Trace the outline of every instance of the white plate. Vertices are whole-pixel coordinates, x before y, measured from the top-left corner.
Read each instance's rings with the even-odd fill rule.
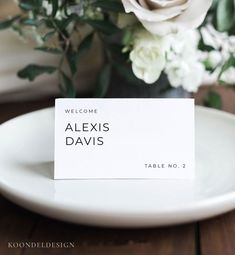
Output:
[[[61,180],[56,181],[52,180],[53,168],[53,131],[54,109],[47,109],[27,114],[7,122],[0,126],[0,189],[3,195],[12,201],[26,208],[44,215],[70,222],[104,226],[129,227],[158,226],[183,223],[203,219],[223,213],[235,208],[235,117],[218,111],[201,108],[196,109],[196,181],[162,180]]]

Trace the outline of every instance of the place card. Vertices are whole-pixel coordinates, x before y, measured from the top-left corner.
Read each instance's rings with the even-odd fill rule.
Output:
[[[128,179],[149,179],[153,178],[174,179],[192,179],[194,175],[194,99],[56,99],[55,112],[55,161],[54,178],[57,179]]]

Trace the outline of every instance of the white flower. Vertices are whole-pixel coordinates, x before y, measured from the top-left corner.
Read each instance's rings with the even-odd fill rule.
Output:
[[[181,30],[191,29],[196,28],[202,23],[211,5],[213,0],[121,0],[127,13],[133,12],[146,29],[152,33],[160,35],[164,35]]]
[[[53,8],[52,4],[47,1],[49,0],[43,0],[42,5],[42,6],[46,11],[46,13],[48,16],[52,14]]]
[[[231,36],[226,32],[220,32],[215,29],[212,23],[208,23],[208,24],[200,29],[201,35],[202,33],[202,38],[205,44],[214,48],[215,50],[208,52],[200,52],[201,58],[202,61],[207,63],[211,68],[216,69],[212,73],[210,72],[205,73],[204,82],[206,84],[215,84],[221,71],[222,66],[226,63],[232,54],[235,56],[235,36]],[[234,84],[234,70],[231,68],[225,72],[222,76],[222,80],[226,81],[228,83]]]
[[[182,55],[186,57],[190,56],[193,54],[197,54],[197,50],[199,41],[200,40],[200,36],[197,30],[189,30],[185,31],[179,32],[175,34],[171,34],[165,37],[165,40],[167,44],[169,49],[168,54],[173,53],[171,54]]]
[[[145,81],[145,83],[151,84],[158,80],[159,77],[165,66],[166,61],[165,56],[165,49],[164,42],[163,38],[156,36],[152,35],[144,30],[136,32],[134,42],[134,47],[130,54],[130,59],[132,62],[132,69],[136,77]]]
[[[84,14],[83,4],[82,2],[76,5],[74,5],[68,6],[67,12],[69,16],[70,15],[74,13],[75,13],[79,16],[83,16]]]
[[[196,92],[201,84],[202,83],[203,75],[205,71],[204,67],[200,61],[198,53],[197,47],[199,40],[199,33],[195,30],[190,30],[188,31],[182,32],[168,36],[168,40],[169,46],[167,53],[167,60],[165,72],[171,85],[174,87],[182,86],[186,90],[190,92]]]
[[[179,87],[182,85],[184,77],[190,72],[190,70],[188,64],[181,61],[171,61],[173,62],[169,63],[166,69],[166,74],[167,72],[169,83],[170,81],[171,86],[175,87]]]
[[[212,25],[213,24],[207,24],[206,26],[201,28],[200,30],[202,35],[202,38],[205,44],[214,48],[215,50],[220,51],[222,56],[224,60],[227,60],[230,56],[230,54],[235,52],[235,36],[229,36],[228,33],[224,32],[220,32],[215,29]]]
[[[181,86],[186,90],[190,92],[196,92],[201,84],[202,82],[204,71],[204,67],[200,62],[196,62],[184,61],[181,60],[179,61],[170,62],[166,69],[167,76],[170,83],[173,87],[179,87]]]
[[[53,6],[52,3],[51,3],[47,0],[43,0],[42,5],[42,6],[46,11],[47,16],[53,15],[52,14],[53,10]],[[58,9],[56,13],[56,16],[55,17],[59,20],[63,20],[61,19],[66,18],[66,16],[64,12]],[[59,2],[59,6],[61,4],[61,0],[56,0]],[[70,9],[67,10],[70,11]]]
[[[223,58],[222,57],[221,53],[218,51],[214,51],[216,50],[212,51],[211,51],[208,53],[207,62],[210,68],[214,69],[215,68],[222,63]]]
[[[235,85],[235,68],[233,67],[231,67],[228,69],[222,74],[221,79],[223,81],[229,84],[234,85]]]

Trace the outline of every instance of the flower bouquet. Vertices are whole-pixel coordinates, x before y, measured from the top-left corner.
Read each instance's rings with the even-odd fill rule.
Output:
[[[235,0],[100,0],[19,0],[17,3],[21,12],[17,15],[0,21],[0,29],[6,29],[10,28],[26,41],[35,41],[35,50],[58,55],[58,63],[54,65],[31,63],[17,72],[20,78],[34,81],[39,75],[57,73],[60,90],[65,97],[76,97],[76,85],[78,78],[78,69],[82,62],[84,56],[89,53],[92,45],[101,45],[102,53],[102,65],[99,71],[93,97],[105,97],[113,77],[119,76],[128,83],[143,86],[160,86],[164,89],[181,87],[188,92],[196,92],[201,84],[211,82],[226,85],[233,85],[235,81]]]

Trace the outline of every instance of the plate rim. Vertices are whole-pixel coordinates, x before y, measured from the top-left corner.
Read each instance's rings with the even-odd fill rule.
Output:
[[[196,220],[200,220],[223,213],[227,212],[235,208],[235,191],[227,192],[221,195],[204,199],[172,209],[156,210],[156,208],[149,213],[145,212],[127,212],[113,211],[109,209],[105,210],[100,208],[93,210],[90,208],[82,208],[76,205],[66,204],[66,209],[64,203],[56,201],[51,202],[37,197],[37,201],[34,201],[35,197],[31,194],[27,194],[23,192],[15,191],[0,178],[0,193],[9,200],[25,208],[43,215],[58,219],[75,223],[84,223],[90,225],[105,226],[104,222],[100,224],[95,222],[90,219],[84,222],[80,222],[80,220],[75,218],[70,220],[66,219],[66,217],[56,217],[49,213],[36,210],[33,208],[41,205],[45,209],[51,212],[56,211],[67,211],[67,213],[77,214],[78,218],[83,214],[92,215],[92,214],[96,215],[102,214],[102,217],[106,217],[122,219],[124,216],[125,221],[129,220],[128,224],[123,225],[120,223],[107,224],[107,226],[124,227],[162,226],[169,225],[175,225],[175,224],[191,222],[193,217]],[[211,113],[235,121],[235,115],[215,109],[209,109],[198,105],[195,109],[197,110],[206,112],[206,114]],[[47,107],[18,116],[5,122],[0,125],[0,134],[2,128],[12,122],[17,120],[17,119],[41,112],[46,111],[53,111],[54,107]],[[145,217],[149,218],[150,222],[140,223],[136,224],[136,218],[132,222],[133,217]],[[164,221],[160,222],[156,218],[164,216],[169,222]],[[185,219],[186,220],[181,219],[183,214]],[[78,182],[83,180],[73,180]],[[169,220],[173,214],[173,219]],[[55,179],[50,181],[56,181]],[[207,209],[207,215],[205,212]],[[186,213],[188,217],[185,217]]]
[[[51,203],[48,201],[42,199],[34,200],[33,195],[30,199],[30,194],[23,195],[18,192],[13,192],[12,189],[5,188],[4,190],[2,185],[0,188],[0,193],[6,198],[19,206],[44,216],[60,220],[77,224],[82,224],[98,226],[113,227],[145,227],[168,226],[187,223],[210,218],[230,211],[235,208],[235,192],[233,192],[204,200],[199,202],[195,202],[186,206],[172,210],[152,211],[150,213],[142,212],[124,212],[108,210],[103,210],[87,208],[83,208],[72,205],[68,206],[58,202],[58,201]],[[66,212],[66,216],[59,213]],[[69,219],[69,215],[73,215],[73,217]],[[100,218],[105,220],[99,222]],[[141,217],[142,221],[138,221]],[[112,221],[112,223],[108,222]]]

